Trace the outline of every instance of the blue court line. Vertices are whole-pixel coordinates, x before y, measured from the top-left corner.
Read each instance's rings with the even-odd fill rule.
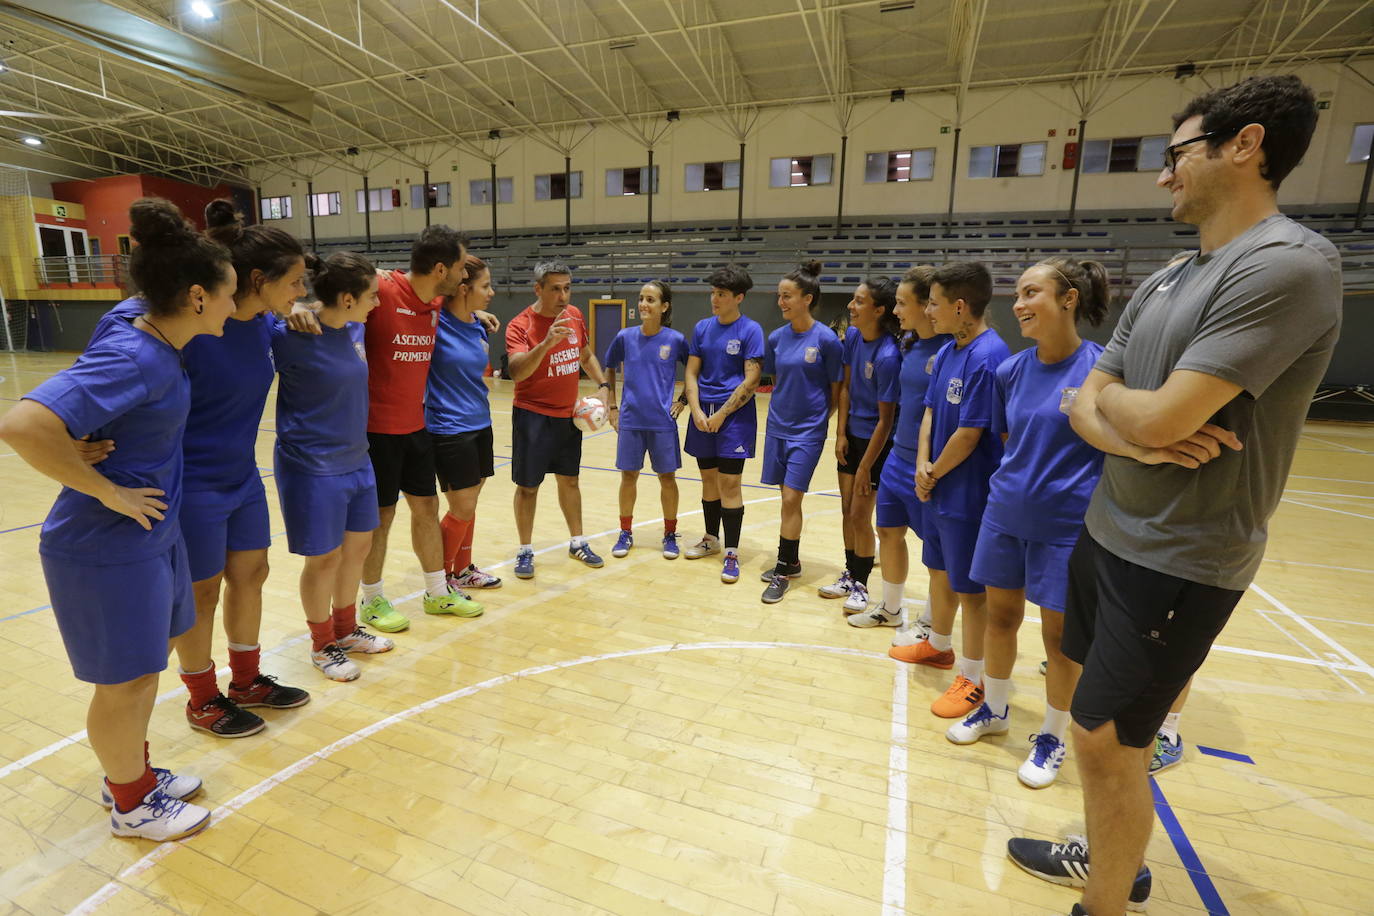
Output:
[[[1217,757],[1224,759],[1255,765],[1254,759],[1245,754],[1199,745],[1195,745],[1198,751],[1204,754]]]
[[[0,534],[4,534],[40,526],[44,523],[40,522],[4,530],[0,530]]]
[[[1154,777],[1149,777],[1156,813],[1186,870],[1209,916],[1229,916],[1230,912],[1222,900],[1207,871]]]
[[[50,608],[52,605],[45,605],[4,617],[0,617],[0,622],[4,622],[33,614]]]

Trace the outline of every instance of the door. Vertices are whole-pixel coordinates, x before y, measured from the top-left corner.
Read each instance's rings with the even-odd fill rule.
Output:
[[[90,281],[87,265],[87,233],[85,229],[37,225],[37,230],[41,256],[44,260],[40,274],[41,282],[73,283]],[[66,258],[65,264],[46,259]]]
[[[590,301],[590,332],[593,350],[603,367],[611,343],[620,330],[625,327],[626,315],[626,301],[622,299],[595,299]]]

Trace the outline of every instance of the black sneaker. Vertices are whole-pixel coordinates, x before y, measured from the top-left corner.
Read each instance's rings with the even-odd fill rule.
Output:
[[[791,579],[799,578],[801,575],[801,566],[799,562],[798,563],[787,565],[778,564],[765,570],[761,573],[760,580],[767,583],[772,581],[775,576],[781,575]]]
[[[240,708],[236,703],[221,694],[200,708],[193,708],[188,701],[186,715],[189,724],[194,729],[225,738],[238,738],[250,736],[263,730],[266,726],[266,722],[256,714]]]
[[[260,674],[246,687],[239,687],[231,683],[228,692],[229,699],[242,708],[263,707],[283,709],[298,707],[310,702],[310,694],[305,690],[280,684],[274,676]]]
[[[1083,909],[1081,905],[1076,903],[1071,910],[1069,916],[1091,916]]]
[[[1081,837],[1071,836],[1063,843],[1025,838],[1013,838],[1007,842],[1008,857],[1019,867],[1030,874],[1055,884],[1074,887],[1085,887],[1090,870],[1087,844]],[[1148,867],[1143,866],[1136,877],[1128,900],[1127,909],[1133,911],[1143,911],[1151,893],[1152,877]]]
[[[763,603],[770,604],[779,602],[789,588],[790,580],[786,574],[776,574],[769,579],[769,584],[764,591],[761,599]]]

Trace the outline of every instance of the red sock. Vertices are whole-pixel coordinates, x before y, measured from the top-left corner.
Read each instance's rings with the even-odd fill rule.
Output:
[[[341,639],[353,633],[358,627],[356,616],[356,604],[341,608],[333,608],[332,615],[333,634],[336,639]]]
[[[183,673],[179,676],[190,692],[190,704],[192,708],[199,709],[203,707],[220,694],[217,682],[215,665],[212,661],[209,667],[204,671],[192,673]]]
[[[260,645],[248,650],[235,650],[232,646],[228,649],[231,672],[230,684],[245,688],[253,684],[260,674]]]
[[[312,639],[312,647],[313,651],[319,651],[335,641],[334,623],[332,619],[327,619],[321,622],[307,621]]]
[[[665,535],[677,533],[677,519],[664,519],[664,527]]]
[[[467,521],[463,540],[454,562],[454,572],[460,572],[472,565],[472,549],[475,526],[475,513],[473,518]]]
[[[456,567],[456,558],[461,549],[465,533],[465,529],[469,523],[462,521],[448,512],[441,521],[441,527],[443,538],[444,567],[447,574],[453,574],[460,571],[462,567]]]
[[[107,779],[105,781],[112,797],[117,811],[125,813],[142,804],[144,798],[157,787],[157,779],[151,768],[145,764],[144,773],[135,781],[128,783],[114,783]]]
[[[628,531],[632,530],[632,515],[622,515],[620,518],[620,524],[621,530]]]

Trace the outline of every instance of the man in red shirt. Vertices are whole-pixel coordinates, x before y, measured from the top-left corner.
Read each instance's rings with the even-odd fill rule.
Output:
[[[572,421],[573,407],[578,397],[579,367],[603,388],[610,389],[591,347],[582,313],[571,305],[571,280],[569,267],[558,260],[536,264],[534,290],[538,300],[510,321],[505,335],[510,377],[516,382],[512,418],[512,475],[516,490],[513,502],[520,544],[515,567],[516,576],[527,579],[534,576],[532,533],[539,488],[548,472],[555,474],[560,505],[569,529],[569,555],[595,569],[605,565],[583,536],[581,495],[579,485],[582,434]]]

